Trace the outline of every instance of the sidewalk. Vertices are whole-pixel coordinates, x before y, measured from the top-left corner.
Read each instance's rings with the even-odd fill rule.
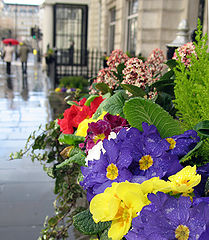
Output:
[[[0,139],[0,228],[0,239],[5,240],[35,240],[39,237],[46,215],[50,216],[54,213],[53,204],[55,197],[53,193],[54,181],[43,171],[39,162],[34,163],[28,158],[20,159],[9,161],[9,154],[19,150],[24,147],[26,140],[31,132],[37,129],[39,125],[50,121],[50,110],[46,96],[47,90],[47,86],[44,75],[41,71],[41,67],[29,61],[28,68],[28,77],[27,79],[28,87],[24,87],[25,81],[23,83],[20,62],[12,62],[12,77],[6,77],[5,64],[1,62],[0,65]]]

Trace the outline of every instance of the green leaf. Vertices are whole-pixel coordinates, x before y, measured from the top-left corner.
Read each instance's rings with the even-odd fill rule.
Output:
[[[208,177],[205,185],[205,196],[208,197],[209,197],[209,179]]]
[[[172,59],[168,60],[165,64],[171,69],[175,68],[178,64],[176,60],[175,59]]]
[[[202,121],[197,124],[194,126],[194,130],[196,131],[201,135],[207,137],[209,137],[209,120],[204,120],[206,121]]]
[[[161,79],[157,81],[151,85],[151,88],[157,88],[155,89],[159,92],[164,92],[171,95],[173,98],[174,96],[174,90],[175,82],[174,84],[175,75],[173,70],[171,70],[169,71],[159,78]]]
[[[76,102],[72,101],[67,101],[67,104],[72,106],[73,105],[79,106]]]
[[[105,105],[109,98],[106,98],[99,106],[93,116],[93,119],[96,119],[101,115],[104,110],[103,109],[104,105]]]
[[[94,86],[100,91],[101,91],[102,94],[105,94],[109,92],[111,93],[112,91],[107,84],[103,83],[98,83]]]
[[[121,83],[123,80],[123,73],[122,72],[125,67],[125,64],[124,63],[120,63],[117,67],[117,72],[113,71],[112,72]]]
[[[188,161],[186,160],[190,160],[189,157],[197,150],[202,146],[203,142],[204,141],[199,141],[201,142],[198,142],[196,146],[190,151],[182,158],[181,158],[179,162],[182,163]]]
[[[89,210],[86,210],[77,214],[73,217],[73,224],[76,229],[82,233],[86,235],[94,235],[102,232],[110,226],[111,222],[103,222],[95,223],[92,217],[92,215]]]
[[[133,85],[127,84],[121,84],[121,87],[125,90],[129,91],[134,97],[142,97],[146,95],[145,91],[138,87]]]
[[[170,115],[175,116],[176,112],[176,110],[172,101],[172,97],[171,95],[164,92],[159,92],[157,96],[157,98],[155,102],[156,103],[161,106],[164,110],[168,112]]]
[[[105,111],[113,115],[119,114],[122,117],[124,117],[123,112],[123,106],[126,99],[127,95],[126,95],[124,90],[119,90],[121,91],[118,91],[112,96],[108,98],[107,98],[102,102],[93,116],[93,119],[97,119],[102,113],[104,111]]]
[[[84,166],[85,164],[85,157],[86,157],[84,153],[80,152],[71,157],[67,159],[63,162],[57,165],[56,168],[61,168],[66,166],[70,164],[71,163],[75,163],[81,166]]]
[[[117,67],[117,70],[118,74],[122,75],[122,71],[124,70],[125,66],[125,64],[124,63],[120,63]]]
[[[117,115],[118,114],[122,117],[124,117],[123,111],[123,107],[126,100],[127,95],[126,95],[124,91],[122,90],[123,91],[119,91],[109,98],[108,98],[103,107],[103,110],[113,115]]]
[[[76,145],[85,141],[85,138],[80,136],[77,136],[73,134],[64,134],[62,133],[59,137],[59,139],[58,139],[60,143],[64,143],[70,145]]]
[[[90,106],[91,102],[96,98],[100,96],[97,95],[91,95],[86,101],[84,105],[89,106]]]
[[[175,135],[177,135],[181,133],[181,131],[179,123],[172,118],[166,111],[157,104],[156,104],[151,101],[143,99],[138,97],[139,98],[135,98],[131,99],[125,103],[125,105],[123,109],[124,111],[125,117],[131,125],[133,127],[135,127],[142,131],[142,122],[146,122],[150,125],[155,125],[159,132],[162,138],[169,137]]]

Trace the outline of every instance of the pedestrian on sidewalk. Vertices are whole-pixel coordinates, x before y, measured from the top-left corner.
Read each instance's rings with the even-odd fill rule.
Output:
[[[8,44],[4,47],[4,51],[3,52],[4,58],[3,58],[6,63],[6,71],[9,76],[11,73],[11,64],[13,56],[14,48],[13,48],[11,43],[10,43]]]
[[[25,75],[23,74],[27,75],[27,64],[29,49],[24,41],[20,47],[19,54],[20,60],[22,64],[22,75]]]

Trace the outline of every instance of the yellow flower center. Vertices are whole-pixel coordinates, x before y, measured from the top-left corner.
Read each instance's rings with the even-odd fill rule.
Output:
[[[172,138],[166,138],[167,142],[171,144],[170,145],[169,149],[174,149],[176,145],[176,141]]]
[[[188,240],[190,231],[188,227],[184,225],[180,225],[176,228],[175,233],[175,235],[176,239],[181,240]]]
[[[146,155],[144,156],[139,160],[140,170],[146,170],[150,168],[153,164],[153,160],[151,156],[150,155]]]
[[[106,171],[107,169],[106,177],[110,179],[111,180],[113,180],[117,178],[118,176],[118,170],[117,166],[112,163],[107,167]]]
[[[96,135],[93,139],[94,143],[96,144],[98,140],[104,140],[105,138],[105,134],[103,133],[101,134]]]

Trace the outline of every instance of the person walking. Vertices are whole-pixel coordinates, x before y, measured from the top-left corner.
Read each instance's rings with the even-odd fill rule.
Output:
[[[27,43],[23,43],[20,48],[19,53],[20,60],[22,64],[22,74],[25,75],[23,74],[27,75],[27,61],[28,57],[29,49],[26,44]]]
[[[11,43],[10,43],[4,47],[4,52],[3,50],[4,57],[5,58],[3,58],[6,63],[6,71],[9,76],[11,73],[11,64],[13,56],[14,48],[13,48]]]

